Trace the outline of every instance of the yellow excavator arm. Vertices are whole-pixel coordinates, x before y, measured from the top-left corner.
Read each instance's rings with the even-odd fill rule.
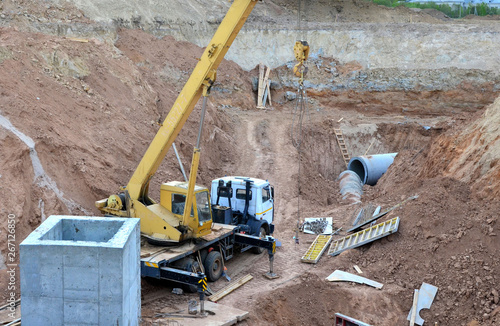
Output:
[[[182,90],[139,164],[127,185],[122,189],[123,193],[96,202],[96,206],[105,214],[135,217],[141,218],[141,231],[144,235],[157,239],[176,242],[193,237],[198,237],[210,232],[211,219],[205,223],[197,218],[196,208],[190,217],[190,202],[195,202],[199,205],[204,202],[202,190],[196,190],[194,185],[197,171],[190,171],[190,182],[188,187],[177,187],[180,191],[175,191],[175,187],[162,186],[161,197],[165,195],[158,204],[149,198],[148,193],[149,183],[201,96],[207,96],[208,92],[216,77],[216,70],[256,4],[260,0],[234,0],[234,1]],[[185,213],[179,215],[172,212],[172,207],[175,195],[184,195],[187,199]],[[197,168],[199,156],[199,150],[195,149],[192,167]]]

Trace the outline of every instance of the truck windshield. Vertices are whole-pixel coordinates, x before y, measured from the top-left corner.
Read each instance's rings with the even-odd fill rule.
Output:
[[[184,214],[184,210],[186,198],[186,196],[182,194],[173,194],[172,197],[172,213],[176,214],[177,215],[182,215]],[[193,206],[192,208],[191,206],[191,216],[194,216]]]
[[[198,217],[200,224],[201,224],[207,221],[211,220],[210,208],[208,196],[208,192],[207,191],[203,191],[196,194],[196,202],[198,213]]]

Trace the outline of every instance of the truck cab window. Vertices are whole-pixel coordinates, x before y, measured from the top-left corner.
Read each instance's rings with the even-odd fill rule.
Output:
[[[243,199],[243,201],[246,197],[246,189],[237,189],[236,192],[236,198],[239,199]],[[252,200],[252,192],[250,189],[249,196],[249,200]]]
[[[270,198],[270,193],[269,188],[263,188],[262,191],[262,202],[265,202],[269,200]]]
[[[172,213],[178,215],[183,215],[184,213],[184,209],[186,198],[186,196],[181,194],[172,194]],[[191,212],[191,216],[194,216],[194,212],[192,207]]]
[[[208,192],[207,191],[203,191],[196,194],[196,202],[198,213],[198,218],[201,225],[205,222],[211,220],[210,207],[208,196]]]

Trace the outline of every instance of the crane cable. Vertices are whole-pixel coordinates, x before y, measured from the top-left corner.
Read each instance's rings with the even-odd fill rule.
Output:
[[[296,59],[300,62],[292,69],[295,76],[299,77],[298,87],[296,101],[294,109],[292,113],[293,114],[291,130],[291,139],[293,146],[298,150],[298,174],[297,187],[298,191],[297,202],[297,222],[294,239],[296,244],[299,244],[300,214],[300,204],[301,182],[300,178],[301,174],[301,158],[302,154],[301,149],[302,139],[303,123],[304,117],[309,115],[307,107],[307,96],[304,84],[304,77],[307,72],[307,68],[305,65],[309,51],[309,44],[303,39],[304,33],[301,23],[302,17],[302,7],[301,0],[298,0],[298,31],[300,35],[300,41],[297,41],[294,47],[294,52]]]
[[[304,39],[303,34],[301,23],[302,17],[302,7],[301,0],[298,0],[298,8],[297,12],[298,26],[298,30],[300,34],[300,38],[301,40]]]
[[[300,205],[301,183],[301,174],[302,140],[303,122],[305,116],[309,117],[309,113],[307,107],[307,95],[304,87],[302,83],[301,83],[297,92],[298,94],[295,107],[294,106],[291,133],[291,137],[293,146],[297,149],[298,155],[298,173],[297,188],[298,192],[297,199],[297,223],[296,227],[295,240],[296,244],[299,244],[300,215]]]

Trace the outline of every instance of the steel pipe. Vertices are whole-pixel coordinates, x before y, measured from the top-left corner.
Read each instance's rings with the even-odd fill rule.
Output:
[[[355,172],[360,178],[363,184],[367,184],[372,186],[375,185],[380,178],[387,170],[389,166],[393,163],[394,159],[398,153],[389,153],[387,154],[381,154],[364,156],[354,157],[350,160],[348,166],[348,170]]]

